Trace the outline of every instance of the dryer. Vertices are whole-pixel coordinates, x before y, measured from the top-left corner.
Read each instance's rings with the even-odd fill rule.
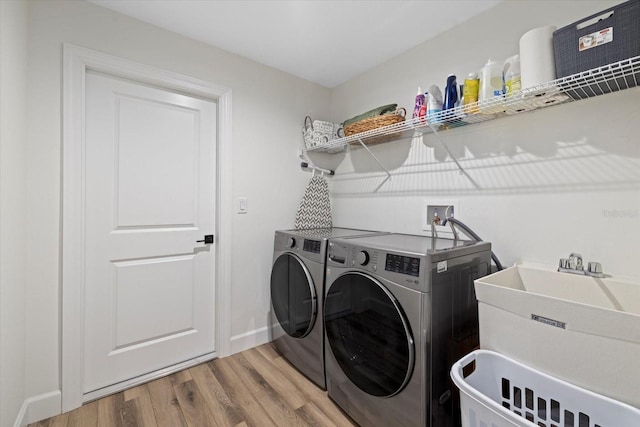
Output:
[[[458,391],[449,378],[449,371],[454,362],[478,346],[477,302],[474,291],[474,280],[489,273],[491,243],[431,238],[423,236],[389,234],[384,235],[332,240],[328,255],[326,274],[326,294],[324,311],[327,390],[330,397],[362,427],[411,426],[447,427],[460,425]]]
[[[324,293],[326,253],[329,239],[339,237],[371,235],[378,232],[343,228],[331,228],[329,229],[285,230],[275,232],[274,252],[270,286],[271,301],[270,320],[270,335],[277,348],[286,359],[302,373],[321,388],[326,389],[324,357],[324,335],[322,314]]]

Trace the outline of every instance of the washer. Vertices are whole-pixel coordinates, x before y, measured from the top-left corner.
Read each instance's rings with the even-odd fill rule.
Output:
[[[327,389],[330,397],[362,427],[413,426],[447,427],[460,425],[458,391],[448,375],[452,364],[478,346],[477,301],[475,297],[473,280],[489,273],[491,243],[431,238],[423,236],[389,234],[349,239],[333,239],[328,254],[326,277],[326,296],[324,309]]]
[[[275,232],[274,253],[270,287],[271,293],[270,328],[271,337],[281,354],[302,373],[324,390],[326,388],[324,358],[324,330],[322,314],[324,291],[327,245],[329,238],[378,234],[378,232],[343,228],[287,230]]]

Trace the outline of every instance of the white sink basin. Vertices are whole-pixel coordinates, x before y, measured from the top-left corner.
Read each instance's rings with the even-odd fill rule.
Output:
[[[475,281],[476,296],[479,302],[480,336],[481,348],[499,352],[567,381],[640,408],[640,281],[607,277],[600,278],[557,272],[555,268],[531,264],[519,264]]]
[[[556,270],[545,266],[521,264],[504,270],[491,276],[480,279],[480,281],[499,286],[507,287],[513,289],[593,306],[640,315],[640,284],[615,280],[607,277],[601,278],[565,273],[561,273]]]

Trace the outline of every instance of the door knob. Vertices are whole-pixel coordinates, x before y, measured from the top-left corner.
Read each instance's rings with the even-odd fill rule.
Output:
[[[204,240],[198,240],[195,242],[202,242],[206,244],[210,244],[214,243],[214,235],[205,235],[204,238]]]

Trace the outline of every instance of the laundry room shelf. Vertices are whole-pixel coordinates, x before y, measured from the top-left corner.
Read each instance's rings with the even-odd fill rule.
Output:
[[[467,105],[444,111],[426,120],[418,118],[341,138],[332,140],[327,143],[303,150],[305,152],[337,152],[343,147],[356,144],[365,147],[381,140],[386,142],[419,136],[430,133],[437,133],[451,129],[540,109],[560,104],[581,100],[640,86],[640,55],[628,59],[565,77],[519,91],[508,97],[496,98]]]

